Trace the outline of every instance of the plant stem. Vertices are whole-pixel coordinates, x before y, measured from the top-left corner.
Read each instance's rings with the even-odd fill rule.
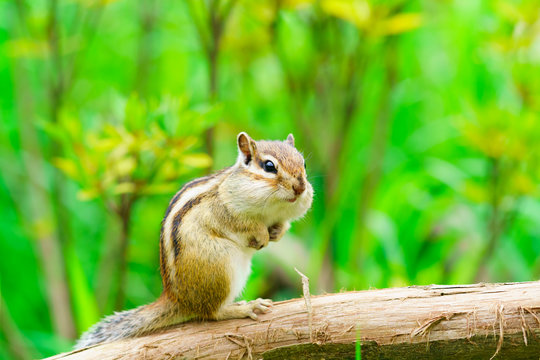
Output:
[[[487,266],[493,254],[497,245],[499,237],[503,231],[504,224],[502,220],[502,214],[500,206],[501,202],[501,194],[500,171],[501,161],[497,158],[488,158],[489,167],[488,174],[489,180],[490,200],[489,204],[490,210],[490,216],[487,225],[487,244],[480,256],[479,263],[475,277],[475,282],[488,281]]]
[[[0,318],[0,331],[4,336],[6,340],[7,350],[10,352],[14,359],[19,359],[23,360],[28,359],[37,358],[36,350],[29,342],[20,331],[10,315],[4,299],[0,294],[0,308],[2,315]]]
[[[118,288],[114,309],[118,311],[123,309],[125,301],[126,284],[127,274],[127,267],[128,251],[130,232],[130,226],[132,211],[134,200],[131,196],[124,194],[121,198],[121,205],[118,214],[121,224],[121,228],[119,248]]]
[[[51,54],[51,64],[52,70],[49,76],[49,118],[52,124],[58,123],[61,110],[65,95],[64,68],[61,44],[61,38],[58,14],[58,0],[49,0],[49,22],[47,28],[47,39]],[[61,258],[59,266],[63,267],[64,271],[69,271],[64,256],[63,246],[71,241],[70,231],[69,212],[65,207],[63,196],[65,187],[64,185],[65,179],[60,170],[54,168],[51,189],[51,194],[53,201],[54,218],[56,225],[58,248]],[[50,147],[50,157],[55,158],[60,156],[61,151],[59,142],[52,140]],[[65,284],[66,290],[69,298],[69,284],[66,277]],[[71,316],[71,308],[69,307],[63,311],[69,311]],[[70,337],[74,337],[75,331],[73,333]]]
[[[134,87],[143,98],[147,96],[149,89],[148,79],[150,79],[150,68],[153,50],[153,37],[152,33],[154,29],[157,17],[155,0],[140,0],[139,2],[140,8],[139,21],[141,29],[141,34],[139,37],[139,41],[137,55],[137,69]]]

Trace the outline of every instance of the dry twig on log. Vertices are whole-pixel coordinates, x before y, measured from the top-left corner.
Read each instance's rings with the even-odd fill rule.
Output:
[[[354,359],[356,341],[360,339],[362,359],[488,359],[492,358],[511,359],[538,359],[540,355],[540,282],[461,285],[441,285],[373,290],[332,294],[311,297],[311,315],[304,299],[295,299],[276,303],[271,313],[261,315],[259,321],[244,319],[199,323],[186,323],[151,335],[105,344],[54,356],[49,360],[110,359],[315,359]],[[312,315],[312,325],[308,320]]]

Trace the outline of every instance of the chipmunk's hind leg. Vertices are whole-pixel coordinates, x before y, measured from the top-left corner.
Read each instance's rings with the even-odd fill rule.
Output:
[[[199,238],[193,239],[185,237],[186,246],[181,249],[175,264],[175,270],[170,290],[177,306],[182,314],[189,314],[198,319],[213,319],[215,314],[226,301],[231,291],[231,273],[227,251],[225,247],[226,242],[212,237],[199,236]],[[215,254],[224,254],[216,257]]]
[[[249,317],[254,320],[258,320],[257,312],[261,313],[265,313],[269,312],[272,305],[272,301],[268,299],[259,299],[261,298],[248,302],[244,301],[230,304],[226,304],[222,306],[214,316],[214,320],[220,320],[242,318]]]

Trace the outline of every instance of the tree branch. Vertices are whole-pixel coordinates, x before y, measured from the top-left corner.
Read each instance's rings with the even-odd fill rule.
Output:
[[[169,358],[226,359],[258,358],[271,359],[301,359],[322,358],[331,359],[354,358],[356,341],[361,340],[362,359],[396,358],[403,359],[479,359],[488,359],[496,354],[501,359],[533,359],[540,351],[540,281],[519,283],[460,285],[437,285],[352,292],[311,297],[312,311],[308,310],[303,299],[295,299],[276,303],[272,312],[260,316],[260,321],[245,319],[200,323],[187,323],[154,334],[101,345],[54,356],[49,360],[102,359],[130,359],[135,358],[156,359]],[[312,316],[312,325],[308,320]]]

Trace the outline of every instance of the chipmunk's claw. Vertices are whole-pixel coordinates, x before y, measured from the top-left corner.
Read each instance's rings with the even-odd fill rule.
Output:
[[[258,320],[258,316],[256,312],[265,313],[267,313],[271,311],[272,303],[272,301],[268,299],[264,299],[258,298],[258,299],[251,301],[247,304],[250,310],[248,314],[249,317],[254,320]]]

